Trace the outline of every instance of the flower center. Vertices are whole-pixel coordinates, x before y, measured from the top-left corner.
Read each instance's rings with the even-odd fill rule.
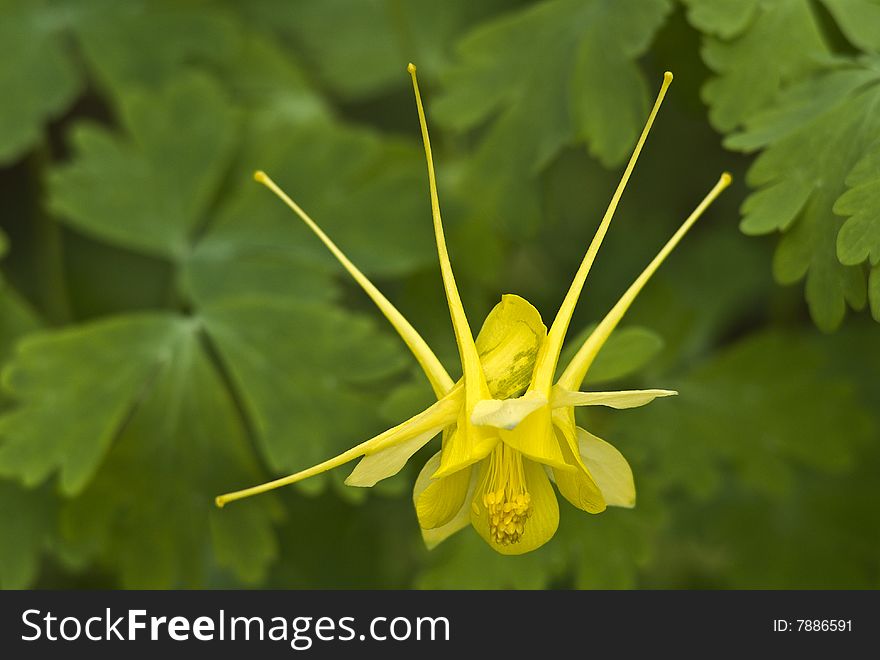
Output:
[[[482,500],[487,512],[491,537],[496,543],[502,545],[514,544],[520,541],[527,520],[531,513],[530,505],[531,497],[527,491],[521,453],[507,446],[504,442],[499,442],[489,458],[489,466],[483,483],[484,487]]]

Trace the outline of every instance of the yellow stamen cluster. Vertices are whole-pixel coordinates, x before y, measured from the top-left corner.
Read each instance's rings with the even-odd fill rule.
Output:
[[[490,456],[489,463],[484,482],[484,494],[482,499],[488,518],[490,533],[495,543],[502,545],[514,544],[520,541],[528,518],[531,514],[531,496],[527,493],[521,453],[500,442]]]

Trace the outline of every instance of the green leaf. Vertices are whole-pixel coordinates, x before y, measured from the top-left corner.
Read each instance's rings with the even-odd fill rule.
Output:
[[[447,0],[443,3],[421,2],[387,2],[383,0],[300,0],[293,11],[286,0],[258,0],[237,5],[236,9],[263,28],[279,32],[286,41],[293,42],[316,73],[335,94],[347,100],[365,99],[407,84],[406,66],[411,60],[422,70],[432,77],[446,65],[454,38],[470,25],[511,4],[509,0]],[[369,47],[364,47],[364,35],[369,35]]]
[[[53,535],[56,521],[56,501],[47,488],[28,490],[10,481],[0,480],[0,589],[23,589],[28,587],[34,582],[39,572],[41,556],[49,538]]]
[[[664,343],[662,337],[648,328],[636,326],[629,326],[615,330],[598,354],[585,379],[585,384],[593,384],[616,380],[626,377],[638,371],[659,353]],[[593,323],[568,341],[559,359],[559,364],[562,369],[570,362],[579,348],[596,327]]]
[[[61,115],[81,92],[81,75],[70,54],[61,34],[66,24],[66,10],[64,3],[26,0],[3,0],[0,4],[0,61],[6,63],[0,70],[0,95],[3,99],[0,109],[0,164],[11,163],[41,140],[45,124]]]
[[[862,187],[867,165],[854,170],[880,134],[880,114],[874,111],[880,101],[880,66],[872,60],[864,60],[861,65],[832,70],[817,79],[792,88],[775,107],[750,119],[744,132],[729,139],[729,146],[748,149],[765,148],[748,173],[748,183],[759,190],[744,203],[742,229],[748,233],[783,232],[774,259],[774,275],[780,283],[793,283],[806,276],[806,297],[814,322],[825,331],[835,330],[842,321],[847,303],[856,310],[865,305],[866,291],[865,276],[861,268],[848,265],[866,258],[871,250],[869,239],[872,231],[863,219],[877,212],[872,205],[880,201]],[[843,208],[853,212],[852,200],[859,196],[859,215],[847,221],[847,231],[840,236],[842,220],[832,212],[847,187],[847,180],[857,182]]]
[[[320,460],[381,429],[375,417],[372,398],[336,383],[340,372],[360,380],[387,375],[401,363],[396,341],[376,334],[358,318],[326,307],[301,305],[301,299],[326,300],[336,293],[327,273],[341,270],[325,253],[325,248],[281,202],[249,179],[254,168],[267,169],[315,217],[362,268],[371,273],[402,274],[434,261],[422,160],[416,148],[327,122],[256,124],[247,125],[246,142],[233,169],[232,188],[214,211],[218,182],[227,169],[227,150],[199,140],[212,115],[225,117],[229,107],[207,80],[190,73],[178,76],[156,92],[126,92],[121,96],[124,124],[136,149],[102,131],[79,147],[79,157],[53,177],[54,206],[68,215],[72,223],[107,241],[179,259],[183,267],[178,274],[179,298],[203,312],[256,427],[257,440],[274,470],[289,470]],[[180,179],[179,157],[152,158],[171,148],[202,156],[201,179],[187,179],[170,192],[165,182]],[[168,213],[156,204],[170,197],[188,212]],[[135,217],[119,218],[122,204],[143,208]],[[305,430],[310,441],[304,445],[290,441]],[[425,218],[421,233],[410,230],[417,217]],[[339,345],[349,346],[350,359],[341,359]],[[290,344],[282,340],[298,330],[302,334]],[[320,343],[308,342],[317,327]],[[230,481],[223,490],[246,484]],[[201,86],[203,99],[196,99],[195,87]],[[222,309],[238,310],[223,317]],[[321,479],[305,486],[320,487]]]
[[[880,51],[880,31],[878,27],[880,23],[880,2],[876,0],[821,0],[833,16],[841,30],[851,43],[862,50],[876,52]]]
[[[366,505],[352,505],[329,493],[316,497],[293,496],[289,494],[283,499],[291,522],[280,533],[281,549],[280,558],[268,581],[273,587],[286,589],[371,588],[377,589],[408,588],[418,560],[424,552],[421,537],[414,527],[417,523],[412,509],[411,480],[407,491],[394,498],[371,497]]]
[[[117,318],[28,337],[5,372],[5,382],[20,405],[0,418],[0,465],[4,474],[35,484],[59,470],[61,492],[72,497],[62,510],[64,537],[80,555],[92,556],[120,573],[124,586],[166,587],[204,583],[201,554],[208,550],[218,566],[229,569],[244,581],[258,581],[276,552],[272,522],[278,516],[277,504],[273,498],[258,499],[224,517],[213,505],[213,497],[232,483],[250,483],[261,478],[234,402],[202,347],[198,322],[161,313]],[[248,534],[248,543],[242,543],[240,534]]]
[[[880,135],[877,142],[852,169],[846,179],[847,191],[839,197],[833,208],[834,213],[850,218],[842,225],[837,238],[837,254],[842,264],[849,265],[856,265],[868,260],[872,266],[880,265]]]
[[[203,2],[195,6],[163,0],[147,3],[112,3],[76,23],[75,33],[88,65],[103,91],[114,98],[136,87],[159,87],[188,70],[221,67],[236,57],[240,48],[238,28],[227,12]]]
[[[137,88],[161,88],[186,71],[210,72],[217,75],[236,98],[253,108],[270,121],[304,121],[326,116],[328,109],[311,87],[293,55],[281,47],[270,34],[247,29],[224,7],[202,3],[197,7],[162,0],[145,4],[120,5],[78,23],[76,33],[86,59],[104,91],[115,101]]]
[[[319,305],[299,304],[252,297],[209,306],[203,311],[205,326],[238,390],[259,438],[263,451],[274,471],[279,472],[299,470],[340,453],[383,429],[374,416],[370,399],[358,390],[359,384],[395,373],[402,365],[398,339],[376,333],[374,325],[364,319]],[[229,489],[248,484],[230,484]]]
[[[57,515],[56,499],[47,488],[27,489],[12,481],[0,480],[0,589],[21,589],[29,587],[37,577],[42,553],[55,530]],[[39,327],[39,321],[19,295],[0,277],[0,363],[5,363],[11,354],[16,342],[22,335]],[[0,257],[4,256],[8,244],[5,234],[0,231]],[[0,399],[0,410],[6,409],[7,400],[4,394]]]
[[[745,30],[754,17],[756,12],[761,4],[761,0],[682,0],[687,7],[687,15],[691,24],[702,32],[717,35],[725,39],[730,39]]]
[[[869,276],[868,293],[873,318],[879,322],[880,322],[880,266],[875,266],[871,271]]]
[[[91,124],[79,124],[73,135],[74,147],[79,157],[71,163],[58,168],[50,178],[52,209],[63,219],[86,233],[117,245],[175,259],[181,258],[188,250],[195,231],[201,223],[231,158],[236,136],[236,116],[220,89],[208,79],[197,75],[181,75],[160,92],[131,92],[122,98],[122,119],[127,135],[123,137]]]
[[[303,123],[327,119],[330,115],[330,111],[322,97],[313,89],[305,71],[295,58],[269,35],[248,31],[238,41],[238,50],[223,67],[223,80],[234,96],[245,104],[258,117],[250,120],[255,123],[261,121],[277,127],[278,132]]]
[[[15,357],[3,372],[4,387],[23,404],[0,418],[0,471],[5,476],[16,476],[31,486],[40,483],[56,471],[60,472],[62,491],[69,495],[79,492],[92,477],[108,448],[156,370],[174,356],[170,348],[181,329],[167,317],[144,317],[136,321],[115,319],[96,326],[76,327],[57,332],[30,335],[19,344]],[[77,368],[84,359],[91,367],[87,370]]]
[[[343,271],[322,244],[282,202],[250,177],[255,169],[264,169],[298,202],[360,268],[371,275],[402,275],[435,262],[423,165],[416,150],[393,140],[381,140],[371,132],[321,122],[266,127],[251,133],[236,168],[233,192],[198,242],[181,272],[185,289],[200,303],[256,292],[296,300],[333,298],[335,289],[329,274]]]
[[[11,353],[16,340],[23,335],[39,327],[39,320],[35,313],[19,294],[0,276],[0,318],[2,322],[0,326],[0,364],[4,363]]]
[[[534,179],[567,143],[586,142],[593,154],[608,166],[624,160],[644,123],[648,105],[648,88],[634,61],[646,51],[670,8],[666,0],[635,1],[631,0],[556,0],[509,13],[472,31],[459,44],[460,63],[449,71],[445,93],[432,107],[432,114],[445,125],[460,131],[488,122],[485,135],[467,167],[463,186],[477,207],[475,211],[521,229],[533,226],[540,217],[540,200]]]
[[[880,466],[876,452],[859,454],[858,460],[864,466],[850,474],[834,476],[802,470],[789,498],[782,499],[741,494],[734,483],[725,495],[700,507],[698,514],[684,520],[677,532],[679,541],[696,549],[684,559],[690,563],[687,573],[697,572],[700,586],[704,588],[829,589],[861,589],[878,587],[876,547],[880,540],[880,532],[874,521],[880,501],[877,488],[871,488],[871,476]]]
[[[779,495],[789,492],[795,479],[794,470],[799,466],[837,475],[852,467],[856,449],[871,440],[875,424],[862,405],[852,384],[834,373],[822,339],[813,333],[766,332],[755,334],[722,351],[679,378],[663,384],[679,391],[679,397],[621,415],[609,416],[611,431],[605,439],[621,438],[619,449],[639,461],[648,460],[656,475],[671,488],[685,488],[700,497],[714,495],[721,486],[722,477],[728,469],[740,486],[765,495]]]
[[[710,106],[710,120],[717,129],[727,132],[738,127],[755,113],[770,104],[783,87],[816,66],[818,60],[829,53],[810,3],[799,0],[747,0],[740,2],[709,0],[682,0],[688,7],[688,17],[694,26],[707,34],[702,51],[703,60],[717,75],[703,88],[703,97]]]

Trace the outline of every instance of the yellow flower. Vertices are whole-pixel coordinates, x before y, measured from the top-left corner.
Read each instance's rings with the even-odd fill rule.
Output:
[[[437,435],[442,433],[442,447],[423,467],[414,486],[413,500],[425,543],[431,548],[470,523],[491,547],[502,554],[519,554],[536,549],[552,538],[558,525],[559,509],[551,478],[562,495],[576,507],[595,514],[610,506],[632,507],[636,503],[633,476],[627,461],[613,446],[575,425],[575,406],[601,405],[617,408],[635,407],[677,392],[666,390],[643,390],[608,392],[578,391],[593,360],[645,284],[694,223],[731,180],[726,173],[593,331],[554,383],[560,353],[577,300],[673,75],[667,72],[650,115],[614,195],[549,331],[535,308],[518,296],[506,294],[491,312],[474,340],[455,282],[443,232],[430,143],[414,65],[409,66],[425,150],[434,229],[443,282],[464,376],[455,383],[420,334],[324,233],[313,220],[262,171],[254,178],[274,192],[321,240],[381,310],[409,348],[427,376],[438,401],[421,413],[329,460],[289,476],[215,498],[218,505],[287,485],[361,458],[345,483],[354,486],[370,486],[400,471],[410,457]]]

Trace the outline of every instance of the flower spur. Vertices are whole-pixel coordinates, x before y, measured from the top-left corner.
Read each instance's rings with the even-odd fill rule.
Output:
[[[430,141],[414,64],[409,65],[426,158],[434,233],[445,292],[462,367],[462,378],[455,383],[420,334],[303,210],[262,171],[255,172],[255,179],[276,194],[317,236],[368,295],[399,334],[423,370],[438,401],[406,421],[326,461],[286,477],[216,497],[217,506],[297,482],[360,458],[345,484],[368,487],[399,472],[410,458],[438,434],[442,434],[441,448],[424,465],[414,485],[413,500],[425,543],[430,549],[470,523],[491,547],[502,554],[521,554],[538,548],[555,535],[560,509],[550,480],[573,506],[594,514],[610,506],[633,507],[636,499],[632,471],[623,456],[613,446],[575,424],[574,407],[600,405],[616,408],[636,407],[677,392],[659,389],[584,393],[578,390],[597,354],[649,279],[715,198],[731,183],[726,172],[588,337],[554,384],[554,378],[568,326],[586,279],[672,79],[668,72],[627,166],[549,331],[535,308],[519,296],[506,294],[488,315],[475,341],[455,282],[443,231]]]

